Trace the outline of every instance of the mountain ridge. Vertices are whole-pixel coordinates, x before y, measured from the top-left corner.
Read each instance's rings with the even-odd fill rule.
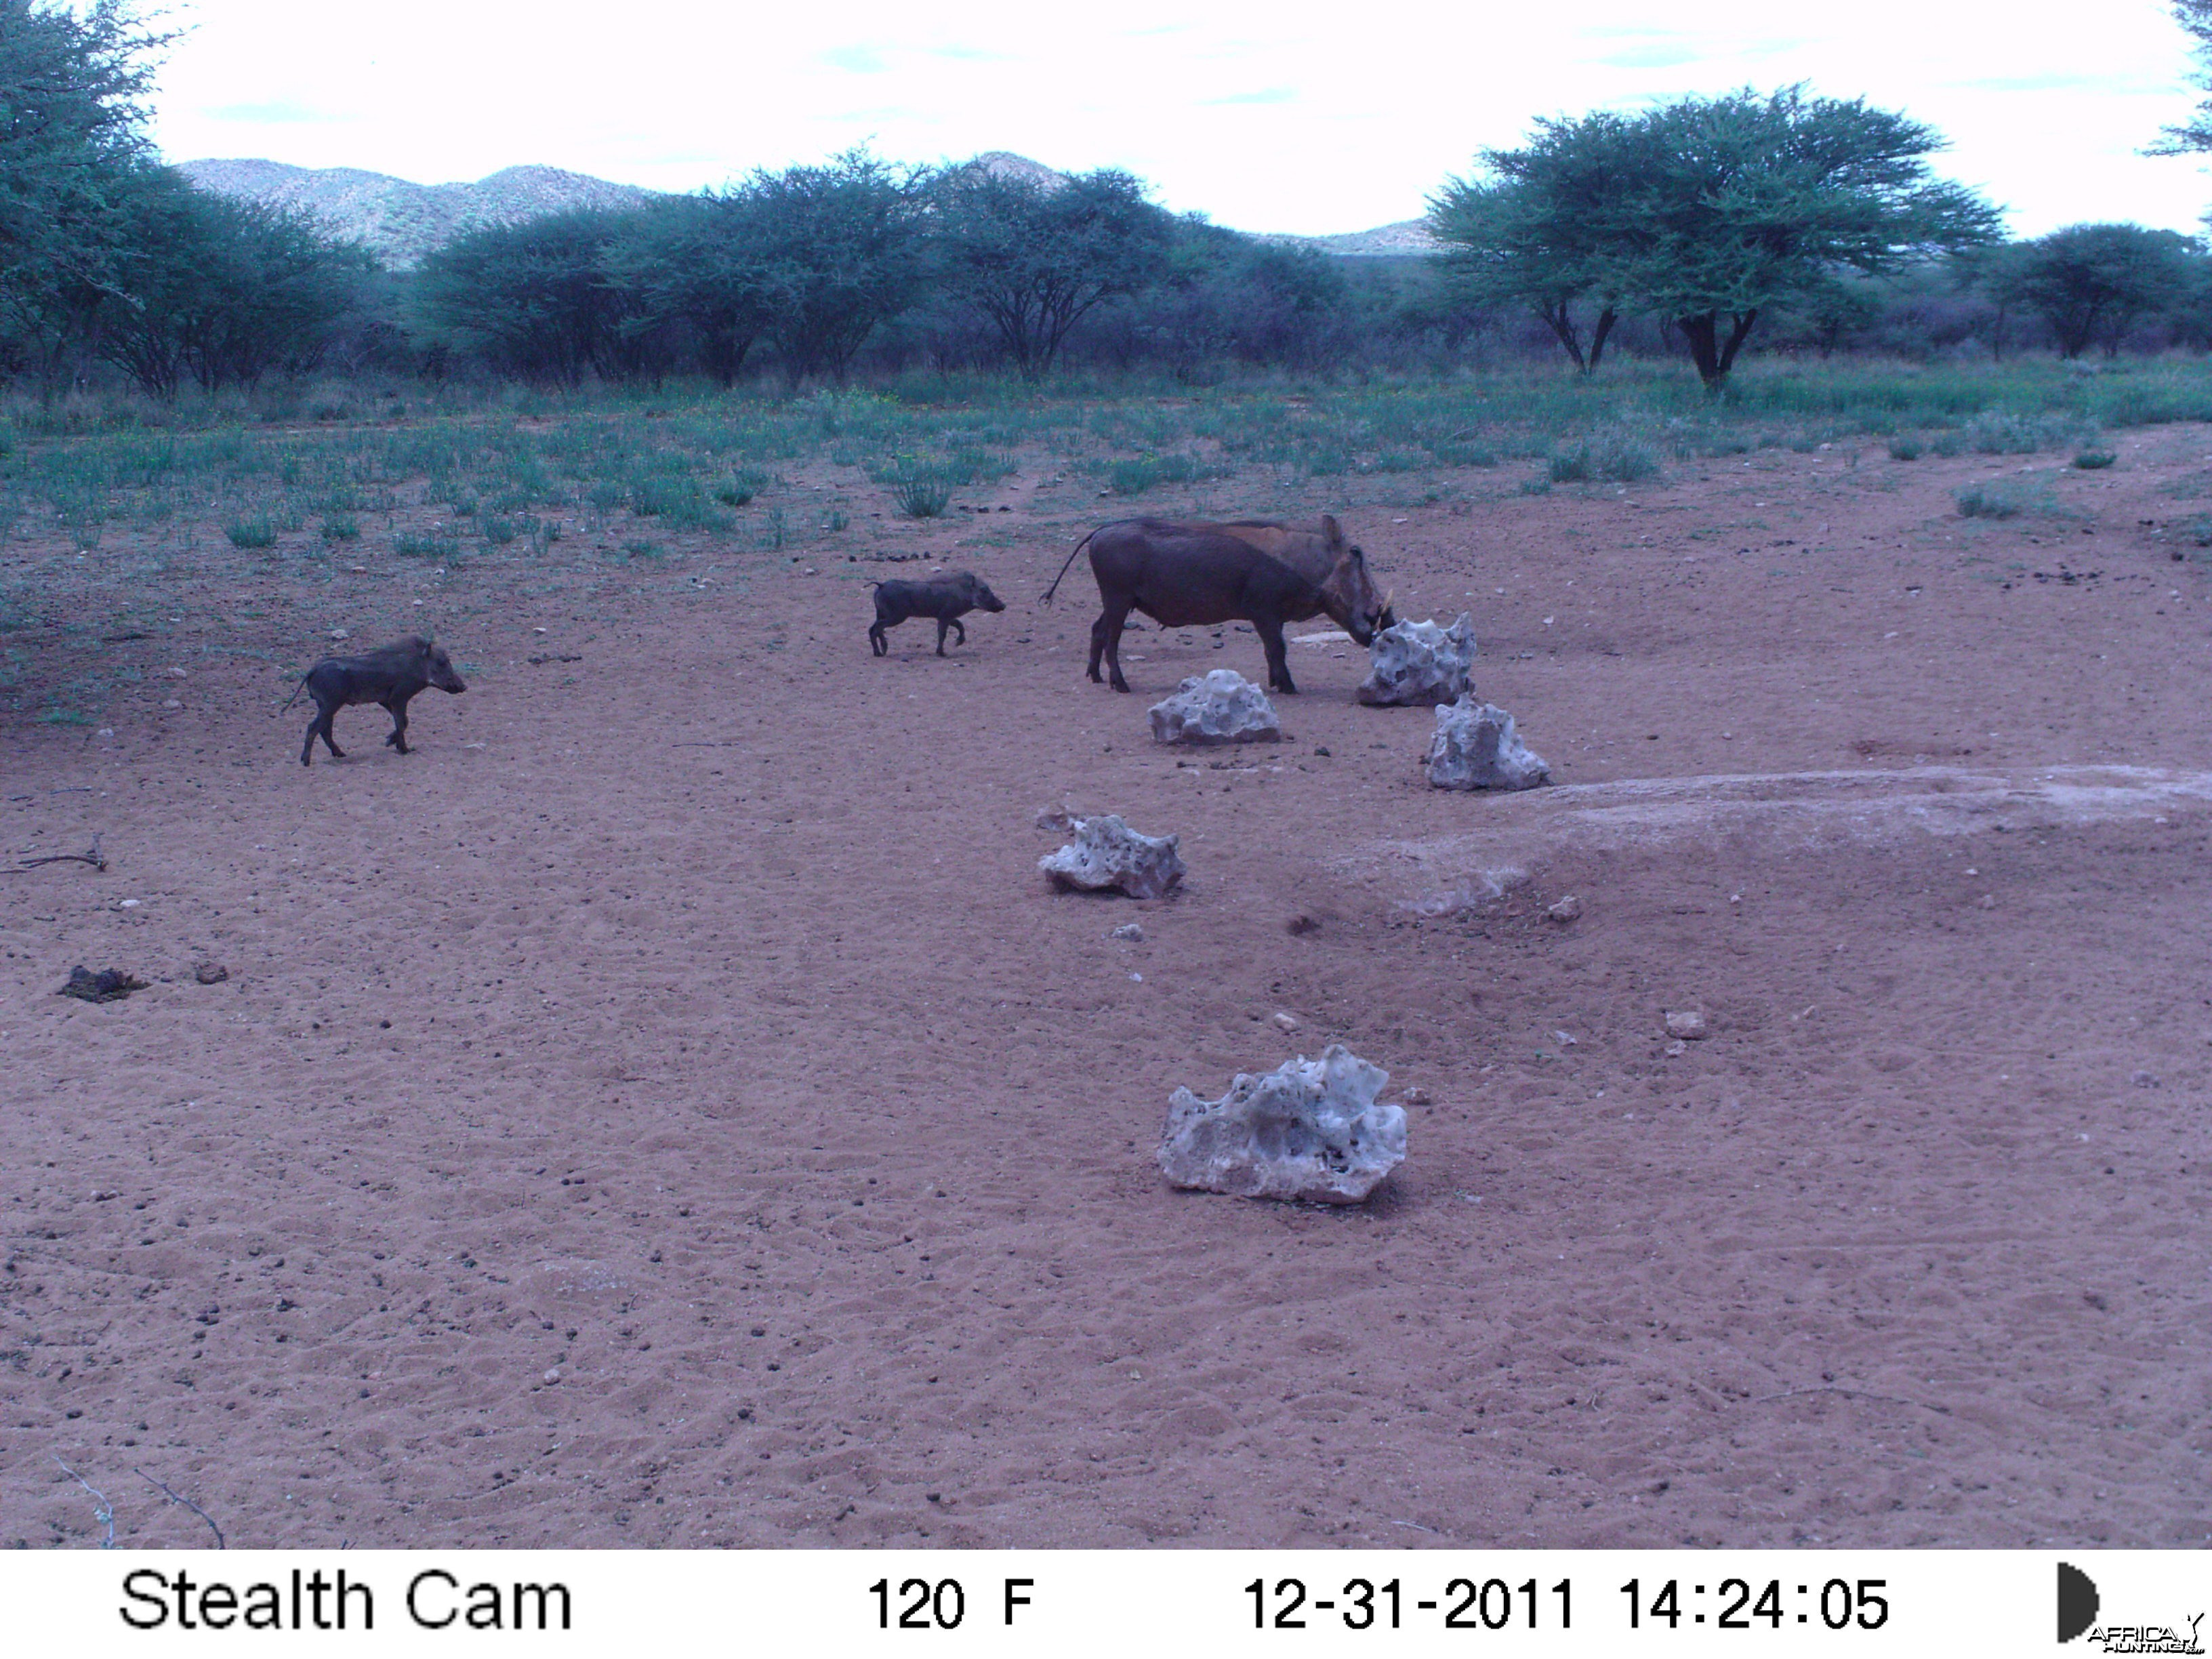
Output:
[[[622,210],[641,205],[664,193],[533,163],[510,167],[475,181],[425,185],[363,169],[345,167],[312,169],[260,158],[208,158],[179,163],[177,169],[198,189],[270,205],[306,210],[336,234],[360,240],[393,269],[410,269],[437,247],[474,229],[520,223],[548,214],[586,208]],[[1320,236],[1259,233],[1260,240],[1347,258],[1417,257],[1442,252],[1420,220],[1409,220],[1360,231]],[[1069,175],[1013,151],[982,151],[964,165],[1000,178],[1014,178],[1048,185]]]

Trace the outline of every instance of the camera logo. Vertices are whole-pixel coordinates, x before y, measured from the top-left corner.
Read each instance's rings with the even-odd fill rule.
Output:
[[[2186,1626],[2098,1624],[2102,1602],[2095,1582],[2077,1566],[2061,1561],[2057,1570],[2057,1640],[2062,1644],[2081,1639],[2107,1655],[2204,1655],[2199,1629],[2206,1614],[2199,1611],[2187,1620]]]

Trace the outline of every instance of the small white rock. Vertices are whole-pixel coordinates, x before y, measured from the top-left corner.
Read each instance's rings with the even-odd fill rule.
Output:
[[[562,1379],[562,1371],[556,1367],[547,1369],[543,1375],[543,1382],[547,1385],[557,1384]]]
[[[1431,787],[1459,790],[1517,790],[1537,787],[1549,781],[1548,765],[1521,742],[1513,716],[1497,706],[1478,702],[1470,691],[1452,705],[1437,707],[1436,730],[1424,762]]]
[[[1685,1041],[1700,1040],[1707,1035],[1706,1021],[1701,1011],[1685,1010],[1667,1012],[1664,1017],[1665,1028],[1669,1036]]]
[[[1577,896],[1567,895],[1547,908],[1546,915],[1553,922],[1565,924],[1578,920],[1582,913],[1582,904]]]
[[[1370,706],[1450,704],[1471,692],[1470,672],[1477,650],[1469,616],[1463,612],[1447,628],[1431,621],[1402,621],[1376,634],[1370,643],[1370,672],[1354,694],[1358,702]]]
[[[1233,671],[1224,669],[1183,679],[1174,694],[1149,710],[1152,736],[1157,744],[1202,745],[1280,741],[1279,718],[1263,690]]]
[[[1272,1023],[1279,1029],[1286,1034],[1299,1030],[1300,1023],[1296,1017],[1286,1012],[1279,1011],[1273,1015]]]
[[[1116,927],[1109,932],[1109,939],[1127,942],[1141,942],[1146,936],[1139,924],[1130,922]]]
[[[1176,1091],[1156,1158],[1171,1184],[1242,1196],[1346,1204],[1362,1201],[1406,1157],[1407,1121],[1403,1107],[1376,1100],[1389,1073],[1333,1044],[1318,1060],[1293,1060],[1264,1075],[1239,1074],[1219,1101],[1202,1101],[1186,1088]]]
[[[1149,900],[1164,896],[1181,884],[1187,872],[1177,850],[1178,836],[1152,837],[1133,830],[1116,814],[1073,819],[1067,827],[1074,842],[1040,859],[1039,866],[1058,886],[1096,890],[1115,889],[1133,897]]]
[[[1671,1057],[1678,1057],[1686,1053],[1686,1042],[1677,1040],[1668,1044],[1664,1051],[1666,1054]]]

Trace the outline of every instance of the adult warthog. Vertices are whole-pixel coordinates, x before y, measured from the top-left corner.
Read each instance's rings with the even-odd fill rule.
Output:
[[[1043,599],[1048,603],[1077,555],[1088,549],[1102,599],[1102,615],[1092,626],[1089,676],[1098,682],[1103,657],[1115,691],[1129,691],[1118,658],[1118,644],[1131,610],[1139,611],[1164,627],[1205,626],[1235,621],[1250,622],[1266,652],[1271,690],[1294,695],[1282,633],[1284,623],[1327,614],[1363,647],[1370,641],[1385,606],[1368,576],[1362,552],[1344,542],[1333,518],[1322,520],[1339,550],[1320,578],[1315,579],[1222,526],[1146,520],[1118,521],[1097,529],[1079,544]]]
[[[1237,538],[1291,567],[1319,585],[1348,548],[1343,531],[1333,516],[1326,515],[1310,524],[1294,524],[1279,520],[1253,520],[1193,523],[1189,527],[1218,530]],[[1379,631],[1393,626],[1398,620],[1386,594],[1374,627]],[[1364,550],[1352,544],[1347,550],[1364,562]]]

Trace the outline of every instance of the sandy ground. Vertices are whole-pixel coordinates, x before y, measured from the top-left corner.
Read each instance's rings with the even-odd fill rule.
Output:
[[[1353,527],[1409,616],[1474,614],[1482,693],[1513,711],[1559,786],[1506,799],[1431,793],[1417,769],[1431,714],[1355,706],[1362,653],[1304,645],[1280,750],[1188,757],[1146,741],[1144,708],[1187,672],[1261,665],[1249,635],[1132,635],[1126,698],[1081,678],[1091,592],[1035,607],[1069,539],[1015,516],[929,531],[1013,601],[943,661],[918,623],[869,656],[864,563],[792,563],[733,590],[688,580],[582,603],[520,594],[446,633],[473,687],[416,704],[411,757],[384,750],[374,710],[340,716],[348,762],[298,765],[304,709],[270,720],[271,672],[159,635],[100,735],[21,724],[0,732],[7,860],[103,846],[108,871],[60,863],[0,880],[0,1542],[82,1546],[100,1532],[59,1458],[113,1499],[120,1543],[198,1546],[207,1528],[149,1485],[163,1480],[222,1523],[231,1545],[2203,1545],[2212,1534],[2212,1253],[2205,1249],[2212,740],[2205,568],[2173,538],[2212,433],[2126,435],[2119,468],[2057,480],[2069,516],[1961,521],[1950,491],[2017,460],[1890,461],[1877,447],[1678,465],[1659,484],[1356,514]],[[1340,1212],[1176,1193],[1151,1162],[1168,1099],[1340,1040],[1387,1067],[1411,1115],[1411,1157],[1370,1205]],[[1182,835],[1188,890],[1147,905],[1048,893],[1037,809],[1066,803]],[[77,963],[153,980],[129,1001],[91,1006],[53,994]],[[306,660],[326,623],[276,611],[253,624],[286,661]],[[439,579],[415,571],[362,607],[378,637]],[[1712,1034],[1669,1054],[1663,1013],[1689,1007]]]

